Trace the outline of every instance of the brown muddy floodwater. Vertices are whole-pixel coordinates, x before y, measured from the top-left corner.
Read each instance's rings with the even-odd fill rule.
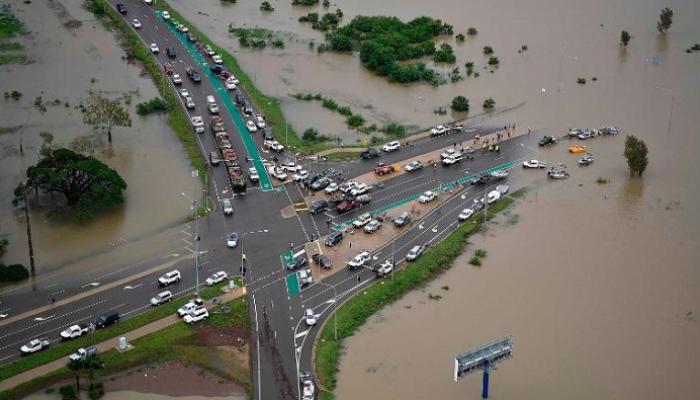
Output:
[[[102,90],[114,98],[125,92],[132,93],[131,113],[132,127],[114,129],[113,154],[108,156],[98,152],[99,158],[118,171],[128,184],[125,204],[85,225],[49,220],[43,211],[33,211],[32,225],[38,272],[46,272],[88,255],[110,249],[118,244],[140,239],[184,221],[189,211],[187,202],[180,196],[181,191],[194,195],[200,190],[200,180],[191,176],[189,162],[163,116],[141,117],[134,112],[134,104],[157,96],[157,91],[148,77],[141,74],[141,68],[122,61],[124,52],[117,44],[113,33],[107,31],[83,8],[80,0],[54,1],[24,4],[20,1],[11,1],[14,10],[31,34],[18,39],[25,45],[27,55],[35,61],[28,65],[7,65],[1,67],[0,93],[15,90],[24,93],[20,101],[0,99],[0,118],[2,127],[23,126],[18,131],[0,135],[0,203],[0,232],[10,239],[9,253],[4,259],[5,263],[18,262],[28,264],[24,217],[9,207],[14,187],[23,179],[26,168],[34,163],[41,141],[39,133],[47,130],[55,135],[55,143],[66,145],[75,137],[91,134],[90,129],[83,125],[80,112],[75,107],[90,89]],[[48,105],[45,114],[32,105],[36,96],[42,96],[44,104],[58,99],[60,104]],[[69,29],[63,24],[73,19],[82,22],[81,27]],[[19,142],[23,143],[25,156],[19,154]]]

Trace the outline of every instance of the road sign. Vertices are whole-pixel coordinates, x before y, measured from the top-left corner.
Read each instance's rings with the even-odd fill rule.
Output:
[[[506,336],[485,344],[463,353],[457,355],[454,361],[454,369],[453,373],[455,382],[457,382],[459,378],[477,371],[483,371],[483,375],[482,398],[488,398],[489,376],[492,368],[495,363],[500,362],[512,356],[512,337]]]

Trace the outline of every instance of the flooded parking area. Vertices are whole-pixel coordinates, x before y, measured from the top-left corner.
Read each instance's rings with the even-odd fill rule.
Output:
[[[131,98],[130,110],[132,127],[113,129],[114,140],[111,147],[105,143],[96,153],[98,158],[120,173],[128,184],[123,205],[83,225],[50,217],[45,208],[33,208],[32,226],[38,273],[51,271],[76,260],[108,250],[125,243],[136,241],[183,222],[189,213],[189,203],[180,196],[182,191],[195,196],[201,189],[201,179],[192,176],[188,159],[163,116],[140,117],[135,112],[135,104],[158,95],[149,77],[143,74],[140,67],[123,61],[124,52],[118,45],[114,33],[107,31],[83,6],[80,0],[53,1],[25,4],[17,0],[10,2],[18,18],[23,21],[30,34],[19,37],[33,63],[26,65],[7,65],[0,67],[3,78],[0,82],[0,92],[22,92],[21,100],[1,99],[0,118],[3,127],[18,127],[10,132],[0,134],[0,202],[10,205],[14,188],[23,179],[26,168],[35,163],[42,142],[40,132],[53,133],[55,145],[67,146],[74,138],[91,134],[92,130],[83,124],[81,112],[77,107],[91,90],[101,91],[109,97],[116,98],[127,92]],[[8,237],[10,245],[4,261],[8,263],[19,262],[28,264],[24,216],[7,206],[0,208],[0,232]],[[36,105],[39,96],[43,107]],[[20,144],[25,154],[19,154]]]

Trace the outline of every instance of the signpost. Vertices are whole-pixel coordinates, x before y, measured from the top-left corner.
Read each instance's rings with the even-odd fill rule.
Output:
[[[506,336],[485,344],[463,353],[456,356],[454,362],[454,369],[453,373],[455,382],[465,375],[473,373],[479,370],[483,371],[482,390],[482,398],[488,398],[489,384],[489,375],[495,363],[500,362],[512,356],[512,336]]]

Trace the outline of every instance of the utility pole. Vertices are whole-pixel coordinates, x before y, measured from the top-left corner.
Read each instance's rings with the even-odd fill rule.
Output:
[[[193,222],[193,241],[195,257],[195,275],[196,279],[195,292],[195,298],[199,298],[199,237],[197,227],[198,212],[197,207],[197,200],[192,199],[187,196],[183,191],[181,195],[187,199],[192,202]]]

